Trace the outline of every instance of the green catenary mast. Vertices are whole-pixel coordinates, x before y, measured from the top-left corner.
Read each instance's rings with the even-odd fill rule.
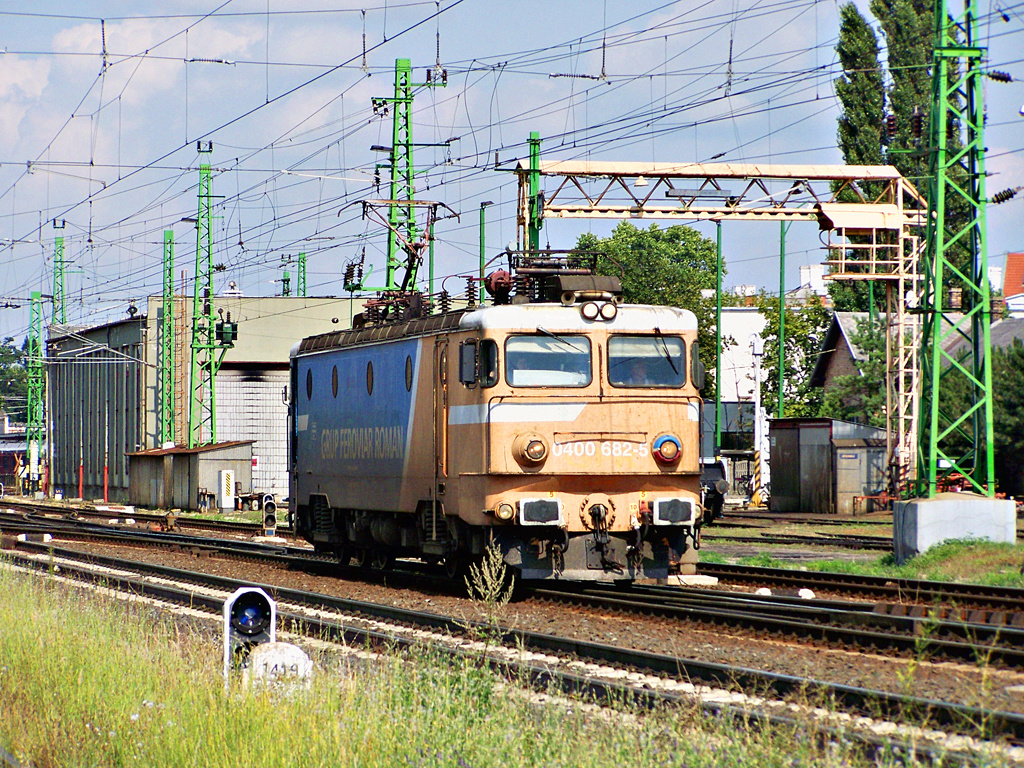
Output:
[[[162,304],[159,327],[158,409],[158,438],[161,446],[175,442],[175,319],[174,294],[174,234],[172,230],[165,230],[163,244],[163,283]]]
[[[931,162],[927,248],[924,266],[922,382],[919,480],[924,494],[932,498],[939,488],[940,474],[960,473],[969,480],[970,489],[990,497],[994,495],[994,460],[990,330],[991,310],[987,269],[984,154],[983,61],[985,50],[979,44],[976,0],[965,0],[963,13],[950,15],[943,0],[936,0],[934,13],[935,43],[933,66],[933,100],[928,148]],[[969,392],[967,408],[946,412],[941,394],[951,391],[956,378],[966,381]],[[962,286],[962,314],[953,312],[947,281]],[[959,337],[969,342],[969,357],[949,351],[946,342]],[[963,224],[954,224],[953,209],[964,209]],[[959,148],[955,132],[964,127],[965,143]]]
[[[54,229],[61,234],[55,235],[54,246],[54,275],[53,298],[53,323],[63,325],[67,324],[66,305],[66,277],[65,247],[63,232],[65,225],[64,220],[58,224],[56,218],[53,222]]]
[[[191,383],[188,448],[216,443],[216,413],[215,378],[228,346],[232,346],[234,326],[229,323],[217,323],[214,311],[213,300],[211,167],[208,158],[212,150],[212,142],[199,142],[200,164],[200,181],[198,193],[197,238],[195,285],[192,320]]]
[[[297,295],[301,297],[307,297],[306,253],[301,251],[298,255],[297,264]]]
[[[40,474],[40,465],[44,456],[45,420],[45,371],[42,346],[43,320],[42,293],[34,290],[30,296],[30,320],[26,358],[27,380],[27,419],[26,441],[29,463],[29,490],[36,490],[39,484]]]
[[[420,239],[415,217],[415,207],[411,203],[415,198],[415,174],[413,158],[412,106],[415,88],[446,86],[446,73],[437,68],[428,72],[427,81],[423,83],[412,83],[411,63],[409,59],[396,59],[394,95],[388,98],[374,98],[374,111],[391,108],[393,117],[390,157],[390,181],[388,213],[388,236],[385,290],[414,290],[419,254],[408,253],[402,242],[413,243]],[[396,283],[397,270],[408,262],[409,267],[403,286]]]

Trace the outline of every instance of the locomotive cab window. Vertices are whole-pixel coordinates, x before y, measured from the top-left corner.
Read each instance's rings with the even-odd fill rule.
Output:
[[[487,388],[495,386],[498,382],[499,378],[498,344],[493,340],[489,339],[485,339],[480,342],[479,359],[479,380],[482,387]]]
[[[681,388],[686,382],[686,365],[685,342],[679,336],[615,335],[608,339],[608,369],[609,383],[615,387],[642,387]]]
[[[543,336],[533,335],[510,336],[505,343],[505,379],[510,386],[583,387],[588,386],[592,379],[591,348],[589,338],[581,335],[561,335],[552,334]]]

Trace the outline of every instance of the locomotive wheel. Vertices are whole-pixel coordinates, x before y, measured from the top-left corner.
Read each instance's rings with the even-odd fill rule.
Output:
[[[351,564],[359,568],[364,568],[369,564],[370,558],[370,553],[368,549],[364,548],[356,548],[351,558]]]
[[[451,580],[462,580],[468,572],[468,567],[466,561],[463,557],[456,555],[451,555],[444,558],[443,563],[446,577]]]
[[[371,569],[378,571],[384,571],[391,570],[394,564],[395,559],[393,555],[384,550],[377,549],[372,551],[370,562]]]
[[[352,558],[352,549],[344,545],[340,545],[334,550],[340,566],[348,566]]]

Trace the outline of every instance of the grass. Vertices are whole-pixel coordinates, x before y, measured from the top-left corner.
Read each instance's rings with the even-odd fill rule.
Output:
[[[847,560],[825,559],[796,563],[776,559],[766,553],[739,559],[741,564],[900,578],[976,583],[991,586],[1024,587],[1024,575],[1021,571],[1024,563],[1024,543],[1016,545],[969,540],[951,540],[936,546],[901,565],[897,565],[892,555],[887,553],[873,560],[853,562]],[[705,562],[727,562],[727,559],[705,548],[701,550],[701,560]]]
[[[89,766],[336,766],[501,766],[507,768],[546,766],[775,766],[896,765],[887,757],[860,758],[844,739],[819,750],[804,728],[740,730],[729,719],[705,717],[691,707],[640,713],[623,704],[610,710],[559,697],[537,697],[493,676],[473,658],[453,663],[428,652],[386,655],[379,661],[352,666],[331,655],[318,658],[313,687],[284,699],[234,689],[226,695],[220,675],[220,652],[216,633],[136,603],[125,603],[66,586],[52,578],[28,576],[0,567],[0,746],[38,768]]]

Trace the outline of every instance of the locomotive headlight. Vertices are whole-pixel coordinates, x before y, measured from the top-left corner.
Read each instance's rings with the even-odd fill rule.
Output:
[[[666,464],[671,464],[676,462],[680,459],[681,449],[681,444],[678,438],[672,435],[664,434],[656,438],[652,444],[652,453],[655,459],[660,462]]]
[[[548,454],[548,447],[546,441],[539,435],[535,433],[529,433],[517,437],[513,444],[513,454],[519,463],[527,465],[538,465],[546,459]]]
[[[496,519],[506,522],[514,518],[515,514],[515,507],[511,504],[507,502],[503,502],[498,504],[494,512]]]
[[[607,321],[613,320],[617,314],[617,305],[613,302],[609,301],[600,307],[600,314],[601,318]]]
[[[581,308],[581,313],[584,319],[591,320],[596,320],[600,313],[600,307],[594,302],[585,302]]]

